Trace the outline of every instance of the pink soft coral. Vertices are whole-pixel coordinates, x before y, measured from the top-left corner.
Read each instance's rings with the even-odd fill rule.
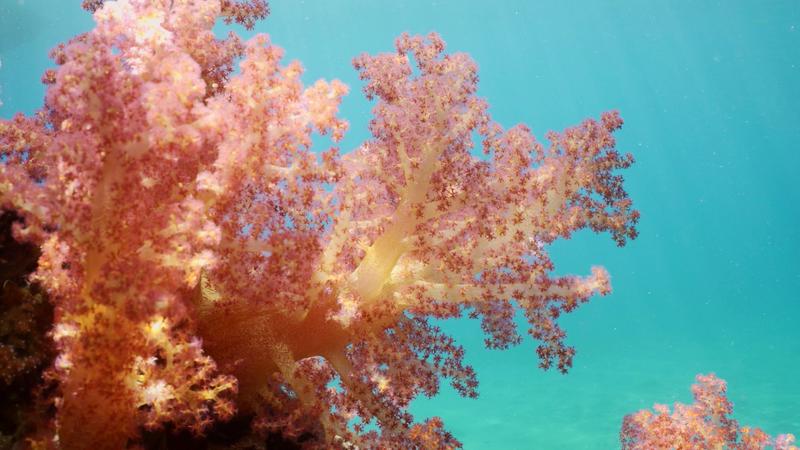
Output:
[[[794,437],[790,434],[780,435],[773,439],[759,428],[740,427],[737,421],[730,417],[733,411],[733,406],[726,396],[726,382],[713,374],[696,376],[697,384],[692,385],[692,391],[695,402],[690,405],[676,403],[671,414],[668,406],[658,404],[654,406],[655,414],[647,410],[643,410],[625,417],[620,435],[622,447],[627,450],[654,450],[658,449],[697,450],[709,450],[726,448],[744,450],[761,450],[773,445],[775,450],[798,450],[794,445]]]
[[[38,243],[43,251],[35,277],[47,288],[57,309],[53,337],[60,352],[49,374],[59,382],[52,442],[67,448],[83,445],[116,449],[138,442],[138,430],[172,426],[202,433],[239,409],[254,416],[253,429],[320,447],[454,447],[459,445],[436,418],[414,425],[407,406],[418,394],[435,395],[440,377],[448,378],[462,395],[476,396],[475,372],[463,363],[463,350],[429,320],[459,316],[466,307],[481,320],[490,347],[504,348],[519,342],[510,299],[517,300],[529,320],[543,368],[569,369],[574,352],[555,320],[595,295],[610,292],[608,273],[597,267],[586,277],[554,277],[545,246],[582,228],[609,232],[620,246],[635,235],[636,213],[615,171],[630,166],[633,158],[615,151],[613,133],[623,122],[615,111],[548,137],[550,147],[539,145],[524,125],[505,131],[490,119],[486,102],[476,96],[477,69],[465,54],[445,54],[441,38],[400,36],[396,52],[355,59],[368,97],[376,100],[371,140],[343,157],[334,148],[320,154],[310,151],[312,132],[328,133],[338,141],[348,125],[335,116],[346,87],[337,81],[302,86],[300,64],[281,65],[282,51],[259,34],[245,45],[233,36],[219,41],[211,31],[217,17],[249,23],[266,12],[262,3],[209,0],[119,0],[86,2],[95,11],[96,28],[53,51],[58,67],[44,75],[49,86],[44,110],[35,117],[0,122],[0,137],[6,161],[0,166],[0,202],[26,217],[16,236]],[[472,156],[473,136],[479,136],[487,161]],[[233,61],[240,56],[241,72],[232,76]]]

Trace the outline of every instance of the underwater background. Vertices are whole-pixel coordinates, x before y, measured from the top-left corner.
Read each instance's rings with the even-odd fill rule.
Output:
[[[569,375],[538,370],[533,340],[507,351],[486,351],[478,322],[464,319],[443,324],[467,350],[467,360],[478,371],[480,398],[464,400],[446,385],[435,399],[417,399],[412,409],[418,419],[438,414],[467,449],[615,449],[623,416],[656,403],[691,402],[690,386],[696,374],[713,372],[727,381],[736,420],[771,433],[800,433],[800,85],[800,1],[711,1],[571,0],[469,1],[271,0],[271,15],[250,33],[236,27],[241,36],[263,31],[306,67],[304,81],[338,78],[351,87],[340,112],[352,125],[340,147],[347,152],[367,139],[370,104],[359,92],[361,85],[349,61],[358,54],[391,51],[397,34],[439,32],[451,51],[468,52],[479,65],[479,94],[489,101],[491,114],[505,127],[525,122],[543,142],[546,130],[559,130],[610,109],[618,109],[627,123],[617,135],[619,150],[634,153],[637,163],[624,173],[628,192],[642,214],[639,238],[620,250],[610,238],[584,231],[551,247],[558,273],[588,274],[591,265],[603,265],[612,275],[613,294],[593,300],[560,320],[578,352]],[[46,52],[58,43],[92,27],[91,16],[80,9],[80,0],[0,0],[0,117],[8,118],[18,111],[29,113],[41,105],[44,89],[38,79],[50,63]]]

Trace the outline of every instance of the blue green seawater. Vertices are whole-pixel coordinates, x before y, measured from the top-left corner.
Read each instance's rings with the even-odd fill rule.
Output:
[[[800,0],[687,0],[553,0],[485,1],[271,0],[271,17],[257,25],[256,31],[269,33],[290,59],[300,59],[306,68],[305,80],[339,78],[352,87],[341,112],[352,124],[342,150],[353,149],[368,136],[369,104],[363,97],[350,59],[363,52],[391,51],[397,34],[440,32],[451,51],[468,52],[480,67],[480,95],[488,99],[494,118],[505,126],[527,123],[539,137],[610,109],[618,109],[627,123],[618,134],[619,149],[633,153],[638,162],[624,174],[627,188],[641,213],[640,238],[619,250],[607,236],[584,232],[551,248],[559,273],[587,274],[591,265],[604,265],[611,273],[614,293],[590,302],[561,321],[578,353],[568,376],[539,370],[531,339],[511,351],[484,350],[479,324],[465,319],[443,324],[466,347],[468,360],[479,373],[480,399],[462,399],[446,386],[437,398],[416,400],[412,411],[420,418],[438,414],[468,449],[616,449],[622,416],[658,402],[691,401],[689,389],[695,374],[713,372],[728,381],[737,420],[772,432],[800,433],[800,147]],[[41,74],[50,64],[45,53],[55,44],[91,27],[91,17],[79,9],[79,0],[0,0],[1,117],[9,117],[16,111],[31,112],[42,103]]]

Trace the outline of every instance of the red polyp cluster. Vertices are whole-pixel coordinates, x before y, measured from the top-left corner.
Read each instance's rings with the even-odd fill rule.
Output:
[[[337,81],[302,86],[300,63],[282,64],[282,51],[261,34],[244,44],[234,35],[219,40],[211,30],[218,18],[249,26],[268,12],[262,0],[118,0],[83,2],[94,14],[96,28],[53,50],[57,66],[43,77],[48,86],[44,109],[33,117],[0,121],[0,206],[16,211],[25,221],[15,229],[16,237],[42,249],[34,279],[46,289],[56,311],[51,336],[58,352],[46,376],[55,387],[43,392],[56,414],[28,436],[29,446],[121,448],[146,444],[142,434],[164,429],[201,436],[233,417],[247,418],[248,428],[265,443],[276,437],[309,448],[454,448],[460,445],[437,418],[416,424],[407,407],[419,394],[434,396],[445,378],[464,396],[477,396],[476,374],[464,361],[464,350],[431,321],[464,313],[480,320],[490,348],[505,348],[520,343],[512,299],[525,311],[543,368],[569,369],[574,353],[556,319],[597,294],[609,293],[609,275],[596,266],[587,277],[553,275],[547,245],[582,228],[609,232],[620,245],[634,237],[637,216],[616,172],[631,165],[633,157],[616,152],[612,133],[623,124],[616,111],[549,137],[550,146],[539,145],[525,125],[504,130],[489,117],[487,103],[477,96],[477,67],[466,54],[447,54],[439,36],[398,38],[395,53],[359,56],[354,62],[375,105],[371,139],[350,153],[311,151],[313,132],[340,140],[348,124],[336,116],[347,87]],[[475,135],[486,158],[474,157]]]
[[[671,414],[668,405],[655,404],[654,412],[644,410],[628,415],[624,419],[620,435],[622,448],[626,450],[658,450],[662,449],[691,450],[733,449],[740,450],[762,450],[770,446],[776,450],[797,450],[794,436],[790,434],[783,434],[773,438],[760,429],[746,426],[740,427],[737,421],[730,416],[733,412],[733,404],[727,399],[727,383],[713,374],[705,375],[699,374],[696,378],[697,383],[692,386],[694,403],[690,405],[676,403]]]

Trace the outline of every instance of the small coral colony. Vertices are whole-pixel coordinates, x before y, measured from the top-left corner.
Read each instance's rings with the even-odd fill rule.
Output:
[[[526,316],[541,366],[567,372],[574,354],[556,320],[596,295],[610,292],[609,275],[597,266],[586,276],[554,276],[547,245],[584,228],[607,233],[621,246],[636,236],[637,216],[617,171],[630,167],[633,157],[616,151],[613,134],[623,123],[615,111],[547,135],[548,145],[539,144],[525,125],[504,129],[490,118],[486,101],[476,95],[478,69],[465,53],[447,53],[439,35],[398,37],[393,52],[355,57],[354,64],[374,105],[369,139],[352,151],[312,149],[312,133],[326,134],[339,143],[349,124],[337,116],[340,101],[349,89],[338,80],[303,86],[299,62],[283,63],[281,50],[262,33],[244,43],[234,32],[221,39],[211,31],[218,19],[250,28],[269,13],[264,0],[84,0],[96,26],[51,51],[55,66],[42,76],[47,89],[43,107],[34,114],[0,121],[0,187],[3,278],[0,337],[0,445],[18,448],[460,448],[439,417],[416,422],[407,409],[415,396],[435,396],[442,380],[466,397],[476,397],[478,382],[459,345],[434,322],[467,314],[481,323],[488,348],[504,349],[523,340],[513,319],[518,309]],[[793,448],[790,434],[775,438],[731,420],[724,382],[712,376],[699,376],[693,405],[660,406],[625,417],[620,439],[626,449]]]

